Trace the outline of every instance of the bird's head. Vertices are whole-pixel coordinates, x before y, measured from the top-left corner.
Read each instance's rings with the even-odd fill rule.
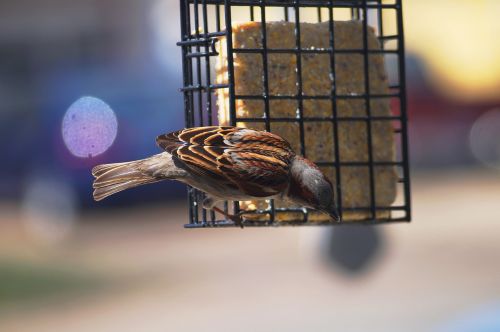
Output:
[[[332,184],[317,165],[305,158],[299,156],[295,156],[291,165],[291,181],[287,195],[289,200],[299,204],[328,214],[334,221],[340,221],[340,219],[336,205]]]

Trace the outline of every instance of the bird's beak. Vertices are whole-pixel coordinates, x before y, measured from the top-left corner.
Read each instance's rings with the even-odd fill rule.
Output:
[[[342,221],[341,220],[340,216],[336,208],[333,208],[332,210],[328,212],[329,216],[335,221],[338,222]]]

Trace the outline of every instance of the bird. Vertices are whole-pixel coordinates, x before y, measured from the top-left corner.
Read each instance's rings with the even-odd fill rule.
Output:
[[[98,165],[91,170],[95,178],[93,184],[93,198],[97,201],[124,190],[138,186],[166,180],[176,180],[202,191],[207,195],[202,204],[203,208],[220,213],[237,225],[242,226],[242,217],[244,211],[237,215],[229,215],[216,206],[221,201],[265,200],[278,198],[288,202],[325,213],[335,221],[340,221],[332,184],[318,166],[311,161],[295,153],[289,142],[274,133],[246,128],[229,126],[204,126],[187,128],[158,136],[156,142],[163,152],[141,160]]]

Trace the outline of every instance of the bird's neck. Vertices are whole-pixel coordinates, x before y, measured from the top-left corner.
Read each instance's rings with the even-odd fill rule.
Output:
[[[314,197],[309,185],[309,181],[308,177],[312,174],[309,174],[311,169],[317,170],[317,166],[307,159],[300,156],[295,156],[291,164],[290,177],[290,182],[289,187],[287,193],[288,199],[298,204],[306,206],[310,206],[311,202],[313,201]]]

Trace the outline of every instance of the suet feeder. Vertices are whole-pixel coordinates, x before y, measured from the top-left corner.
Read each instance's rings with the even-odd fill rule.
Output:
[[[401,0],[367,0],[347,1],[325,0],[180,0],[181,40],[178,44],[182,49],[185,126],[230,125],[270,131],[287,139],[297,152],[318,164],[334,184],[342,223],[376,223],[411,221],[407,128],[403,22]],[[314,225],[333,224],[325,215],[277,200],[261,201],[225,202],[224,211],[231,213],[244,212],[245,226]],[[203,193],[188,187],[189,221],[186,227],[235,226],[231,221],[217,219],[218,215],[202,208]]]

